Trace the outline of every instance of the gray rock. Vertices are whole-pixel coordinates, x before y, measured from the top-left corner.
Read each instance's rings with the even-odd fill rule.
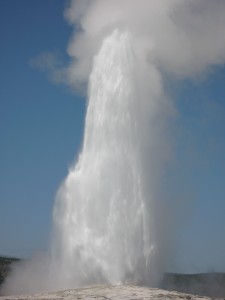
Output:
[[[130,299],[135,300],[142,300],[146,299],[157,300],[169,300],[174,299],[180,300],[184,299],[193,300],[200,300],[212,299],[210,298],[204,297],[169,291],[162,290],[130,285],[119,285],[115,286],[92,286],[84,288],[47,293],[43,293],[32,295],[6,296],[0,297],[0,300],[49,300],[57,300],[61,299],[66,300],[80,300],[84,299],[89,300],[97,299],[102,300],[115,300],[113,299],[126,300]]]

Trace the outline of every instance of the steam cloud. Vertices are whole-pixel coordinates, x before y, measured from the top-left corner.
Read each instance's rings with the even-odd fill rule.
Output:
[[[151,202],[146,205],[144,200],[144,208],[152,207],[146,224],[151,225],[151,234],[149,239],[143,234],[144,246],[149,247],[143,254],[144,264],[139,267],[138,262],[142,261],[137,254],[135,245],[131,258],[138,263],[134,267],[125,262],[124,270],[117,269],[112,277],[111,265],[104,266],[99,272],[97,282],[123,282],[130,279],[139,283],[151,284],[155,285],[165,265],[163,258],[168,259],[165,244],[165,232],[163,220],[167,221],[166,216],[162,215],[166,200],[161,200],[160,187],[160,180],[162,171],[170,156],[170,149],[167,128],[175,110],[172,102],[165,94],[163,83],[164,75],[169,75],[178,80],[192,77],[207,71],[212,67],[225,63],[225,35],[222,34],[225,27],[225,2],[221,0],[116,0],[81,0],[71,2],[65,12],[66,19],[74,26],[74,34],[69,45],[68,52],[71,57],[71,64],[67,70],[67,80],[70,85],[78,88],[89,81],[89,108],[86,119],[86,128],[83,151],[77,166],[72,167],[67,178],[59,190],[54,211],[54,224],[55,228],[50,258],[41,259],[23,264],[15,268],[3,287],[3,293],[35,292],[41,290],[51,290],[96,282],[91,278],[96,278],[96,273],[90,274],[99,269],[99,265],[95,266],[90,253],[86,252],[88,264],[82,256],[81,244],[76,249],[76,254],[71,254],[71,248],[64,250],[69,245],[74,245],[73,236],[67,236],[68,231],[60,225],[76,223],[68,212],[70,210],[84,209],[82,202],[77,206],[71,205],[70,200],[64,200],[74,195],[74,185],[78,180],[78,174],[85,173],[87,160],[84,153],[92,146],[91,127],[96,125],[93,116],[97,116],[94,111],[103,109],[97,103],[93,109],[93,93],[99,97],[96,91],[96,77],[104,91],[104,76],[98,73],[99,66],[109,76],[109,70],[104,65],[103,57],[106,62],[111,59],[127,76],[122,79],[122,84],[131,87],[137,83],[138,96],[142,99],[134,99],[134,93],[130,92],[132,107],[124,105],[125,113],[129,108],[132,117],[140,102],[145,119],[137,118],[137,128],[142,128],[140,140],[141,166],[136,168],[137,173],[150,187],[148,191]],[[130,128],[126,128],[124,133],[129,133],[129,143],[133,147],[137,137]],[[120,100],[129,98],[122,87],[119,94],[109,91],[112,98],[117,95]],[[148,254],[153,261],[150,265],[153,270],[146,274],[146,263]],[[85,179],[91,192],[96,190],[91,178]],[[140,157],[131,151],[131,157],[135,160],[127,161],[127,167],[130,162],[136,162]],[[79,236],[80,223],[75,230],[77,235],[83,242],[83,235]],[[82,195],[85,191],[85,183],[79,179],[84,186],[79,191]],[[127,274],[133,270],[137,277]],[[104,144],[106,138],[97,140]],[[93,245],[88,244],[89,248],[94,251]],[[81,279],[77,272],[84,273]],[[148,133],[147,125],[152,126]],[[112,249],[106,254],[113,254]],[[96,254],[100,260],[103,256]],[[150,149],[149,157],[146,151]],[[109,59],[105,53],[109,53]],[[136,81],[132,80],[136,75]],[[134,173],[132,178],[136,178]],[[87,273],[85,267],[89,269]]]
[[[224,12],[225,4],[223,0],[209,1],[211,0],[164,0],[156,1],[142,0],[138,1],[134,0],[107,0],[109,1],[99,0],[94,1],[88,0],[83,1],[74,1],[66,11],[65,14],[70,23],[75,27],[74,35],[70,43],[68,50],[69,55],[74,59],[69,69],[69,79],[72,84],[87,81],[92,68],[93,58],[98,52],[103,39],[115,28],[131,30],[137,49],[145,58],[147,63],[153,63],[160,71],[169,73],[179,78],[190,77],[204,71],[213,66],[223,64],[225,59],[225,38],[222,33],[225,25]],[[80,29],[80,33],[77,33],[77,29]]]

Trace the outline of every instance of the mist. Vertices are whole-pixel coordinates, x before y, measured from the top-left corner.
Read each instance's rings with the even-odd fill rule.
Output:
[[[87,96],[87,110],[82,150],[78,159],[69,169],[67,178],[62,183],[57,193],[53,213],[52,237],[48,252],[45,256],[17,265],[6,280],[2,290],[4,294],[26,293],[70,288],[102,283],[116,284],[129,283],[152,286],[158,286],[171,256],[167,241],[174,238],[179,211],[174,205],[170,195],[163,191],[165,173],[174,153],[173,149],[174,141],[171,137],[173,132],[174,120],[178,114],[175,103],[165,87],[165,82],[167,78],[179,85],[185,80],[208,74],[215,67],[225,63],[225,37],[223,33],[225,26],[225,2],[205,0],[107,0],[81,0],[70,2],[65,10],[65,17],[74,30],[67,50],[72,62],[63,71],[67,84],[74,89],[83,90]]]

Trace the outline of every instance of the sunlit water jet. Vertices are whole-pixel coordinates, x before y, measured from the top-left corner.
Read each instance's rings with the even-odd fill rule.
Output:
[[[95,58],[89,85],[89,98],[86,117],[83,149],[77,164],[71,168],[67,177],[58,192],[54,210],[54,224],[55,228],[52,252],[52,266],[54,274],[58,274],[59,286],[65,287],[80,286],[97,283],[117,283],[132,282],[144,284],[154,284],[159,273],[159,250],[158,239],[154,221],[155,212],[153,178],[157,176],[154,166],[154,154],[148,153],[155,148],[156,119],[163,103],[162,99],[161,82],[159,74],[153,66],[145,67],[146,63],[135,46],[132,36],[127,32],[120,32],[116,29],[111,35],[105,39],[99,53]],[[141,81],[149,80],[148,88]]]

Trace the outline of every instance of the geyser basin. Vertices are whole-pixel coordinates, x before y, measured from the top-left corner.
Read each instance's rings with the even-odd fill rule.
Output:
[[[67,300],[76,299],[93,299],[103,300],[107,299],[112,300],[122,299],[127,300],[131,299],[136,300],[141,299],[152,300],[156,300],[160,299],[169,300],[173,299],[176,300],[186,299],[199,300],[210,299],[208,298],[195,296],[176,292],[172,292],[156,289],[152,289],[143,287],[131,286],[102,286],[93,286],[81,289],[61,291],[60,292],[40,294],[25,296],[14,296],[0,297],[0,300],[41,300],[39,299],[48,300],[63,299]]]

